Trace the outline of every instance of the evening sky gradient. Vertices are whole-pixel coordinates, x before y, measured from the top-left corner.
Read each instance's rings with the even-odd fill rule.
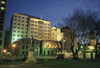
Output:
[[[60,22],[62,22],[62,18],[69,17],[73,10],[77,8],[81,8],[85,10],[88,8],[92,10],[99,11],[100,11],[100,0],[8,0],[7,15],[6,29],[9,29],[10,25],[11,18],[14,12],[15,13],[21,13],[26,14],[37,17],[41,17],[41,15],[44,20],[49,20],[51,22],[51,26],[57,26],[58,22],[62,23]]]

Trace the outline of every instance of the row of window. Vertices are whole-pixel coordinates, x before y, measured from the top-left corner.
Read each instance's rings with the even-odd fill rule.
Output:
[[[14,19],[14,21],[22,22],[27,23],[27,21],[23,20]]]
[[[13,34],[13,37],[17,36],[18,37],[23,37],[21,38],[26,37],[28,36],[26,35],[17,35]]]
[[[33,31],[30,32],[33,33],[37,34],[37,32]]]
[[[35,24],[31,24],[31,26],[33,26],[37,27],[37,25]]]
[[[13,32],[22,33],[28,33],[25,31],[19,31],[13,30]]]
[[[23,25],[27,26],[27,23],[26,25],[24,24],[17,23],[19,24],[15,23],[13,24],[16,25],[20,25],[25,26]]]
[[[24,17],[15,15],[14,17],[17,18],[27,19],[27,17]]]
[[[14,26],[13,28],[22,29],[26,29],[27,31],[27,28],[22,27],[18,27]]]
[[[32,23],[38,23],[44,25],[51,25],[46,23],[45,23],[41,21],[35,21],[31,20]]]
[[[37,28],[35,28],[31,27],[31,30],[37,30]]]

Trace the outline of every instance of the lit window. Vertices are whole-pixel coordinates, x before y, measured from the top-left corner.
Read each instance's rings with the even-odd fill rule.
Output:
[[[15,34],[12,35],[15,36]]]
[[[21,25],[24,26],[24,24]]]
[[[34,31],[31,31],[32,34]]]
[[[19,33],[21,31],[16,31]]]
[[[20,36],[23,37],[23,35]]]
[[[22,29],[24,29],[23,26]]]
[[[3,4],[5,4],[5,1],[0,2]]]
[[[14,29],[13,32],[16,32]]]
[[[21,31],[21,33],[24,33],[24,31]]]
[[[31,26],[34,26],[34,24],[31,24]]]
[[[5,8],[3,7],[1,7],[1,10],[5,10]]]

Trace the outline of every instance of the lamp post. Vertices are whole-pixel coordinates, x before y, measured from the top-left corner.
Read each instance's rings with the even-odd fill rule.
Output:
[[[4,49],[3,51],[4,55],[6,54],[7,50],[8,49]]]
[[[16,44],[12,44],[13,55],[12,53],[13,57],[14,55],[14,51],[16,47]]]
[[[63,50],[62,48],[63,52],[64,54],[64,46],[65,40],[63,40]]]

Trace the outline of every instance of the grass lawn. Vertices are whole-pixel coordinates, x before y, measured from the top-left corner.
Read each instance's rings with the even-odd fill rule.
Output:
[[[28,64],[24,64],[24,62],[20,61],[22,62],[16,61],[18,62],[8,62],[0,63],[0,65],[18,65],[19,67],[18,68],[20,67],[21,68],[25,67],[23,68],[27,67],[28,68],[100,68],[100,60],[84,60],[86,61],[80,60],[74,60],[70,59],[72,60],[65,60],[61,61],[53,60],[49,61],[51,60],[47,61],[49,60],[38,61],[36,64],[32,63]],[[21,66],[21,67],[19,66],[20,64]]]

